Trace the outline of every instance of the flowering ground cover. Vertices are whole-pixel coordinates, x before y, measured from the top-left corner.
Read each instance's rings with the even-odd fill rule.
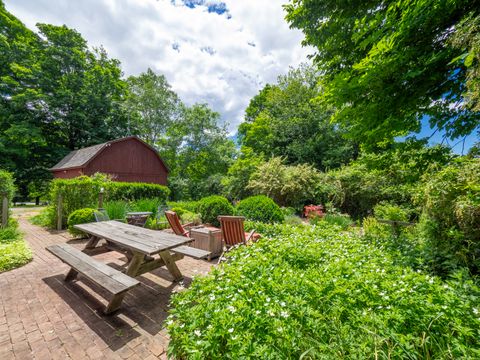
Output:
[[[359,359],[398,358],[478,358],[480,354],[480,316],[479,289],[465,273],[460,272],[446,281],[409,266],[407,261],[400,261],[401,252],[390,250],[392,246],[383,246],[378,239],[373,241],[360,235],[358,231],[342,232],[339,227],[321,223],[315,226],[299,226],[254,224],[266,237],[250,247],[241,247],[231,253],[228,262],[218,267],[205,277],[195,279],[190,288],[173,297],[171,313],[167,325],[171,340],[168,351],[172,357],[197,359],[234,358],[288,359],[292,358],[321,359],[354,358]]]
[[[32,252],[24,240],[21,233],[19,232],[17,222],[11,219],[7,227],[4,228],[0,228],[0,272],[7,271],[21,266],[29,262],[32,258]]]

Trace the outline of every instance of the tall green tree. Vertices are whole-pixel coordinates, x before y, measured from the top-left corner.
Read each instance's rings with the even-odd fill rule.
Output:
[[[109,59],[104,49],[89,49],[85,40],[76,31],[63,26],[38,24],[39,35],[27,28],[17,19],[6,10],[4,4],[0,0],[0,166],[14,172],[20,194],[25,197],[29,191],[38,195],[44,187],[44,182],[51,177],[48,169],[70,151],[74,149],[106,141],[128,134],[127,120],[121,106],[126,90],[118,60]]]
[[[169,148],[166,149],[168,154],[175,156],[175,160],[172,164],[170,181],[174,195],[178,198],[188,198],[197,199],[210,194],[219,194],[221,190],[221,180],[232,163],[236,153],[235,144],[228,137],[226,125],[220,126],[220,114],[212,110],[205,104],[195,104],[190,107],[184,107],[182,117],[179,123],[173,126],[169,134],[171,135]]]
[[[478,16],[480,9],[479,1],[455,0],[362,1],[354,2],[348,1],[292,0],[285,8],[287,12],[287,21],[295,28],[302,30],[305,35],[304,44],[315,47],[314,59],[321,73],[325,92],[319,96],[324,102],[335,108],[333,119],[348,127],[350,135],[368,144],[375,144],[420,129],[421,119],[425,116],[429,117],[431,125],[446,132],[446,136],[453,138],[471,133],[479,124],[480,114],[473,109],[462,107],[467,70],[465,64],[453,61],[463,54],[463,50],[450,44],[450,40],[461,20],[467,16]]]
[[[156,73],[149,68],[146,72],[142,73],[138,76],[130,76],[127,81],[129,89],[129,94],[126,100],[125,105],[129,111],[130,123],[144,140],[153,145],[161,146],[166,143],[167,132],[179,118],[182,109],[180,100],[177,94],[172,90],[170,85],[164,75]]]
[[[300,68],[290,70],[287,75],[279,77],[277,84],[265,86],[251,101],[246,111],[245,122],[240,125],[239,133],[242,146],[252,149],[256,154],[268,157],[273,156],[283,156],[288,163],[310,163],[321,169],[338,167],[356,157],[357,149],[353,142],[345,140],[343,130],[329,122],[332,110],[314,100],[321,94],[322,90],[318,85],[318,72],[312,67],[304,64]]]

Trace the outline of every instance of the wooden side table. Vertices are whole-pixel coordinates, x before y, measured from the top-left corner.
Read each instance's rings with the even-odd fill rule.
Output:
[[[221,255],[223,251],[223,242],[221,229],[213,227],[204,227],[202,228],[194,228],[190,230],[190,236],[194,241],[190,243],[190,246],[211,252],[211,255],[208,256],[208,262],[212,259]]]

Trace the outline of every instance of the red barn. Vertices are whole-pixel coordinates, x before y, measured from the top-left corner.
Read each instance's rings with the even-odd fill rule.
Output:
[[[70,153],[58,163],[50,169],[55,178],[73,178],[82,175],[92,175],[98,172],[109,174],[116,181],[153,183],[163,185],[167,184],[168,169],[155,149],[135,136],[118,139],[81,149],[75,150]]]

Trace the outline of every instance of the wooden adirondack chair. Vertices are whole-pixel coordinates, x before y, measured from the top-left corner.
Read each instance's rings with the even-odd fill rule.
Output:
[[[190,229],[193,228],[198,228],[203,227],[203,225],[195,226],[193,226],[193,223],[182,225],[179,218],[177,213],[172,211],[165,211],[165,215],[169,223],[171,228],[177,236],[178,235],[189,237]]]
[[[261,236],[255,233],[255,230],[253,230],[249,233],[245,232],[244,227],[244,222],[245,218],[242,216],[219,216],[218,219],[220,221],[222,233],[225,244],[227,248],[240,244],[246,244],[250,241],[255,241]]]

